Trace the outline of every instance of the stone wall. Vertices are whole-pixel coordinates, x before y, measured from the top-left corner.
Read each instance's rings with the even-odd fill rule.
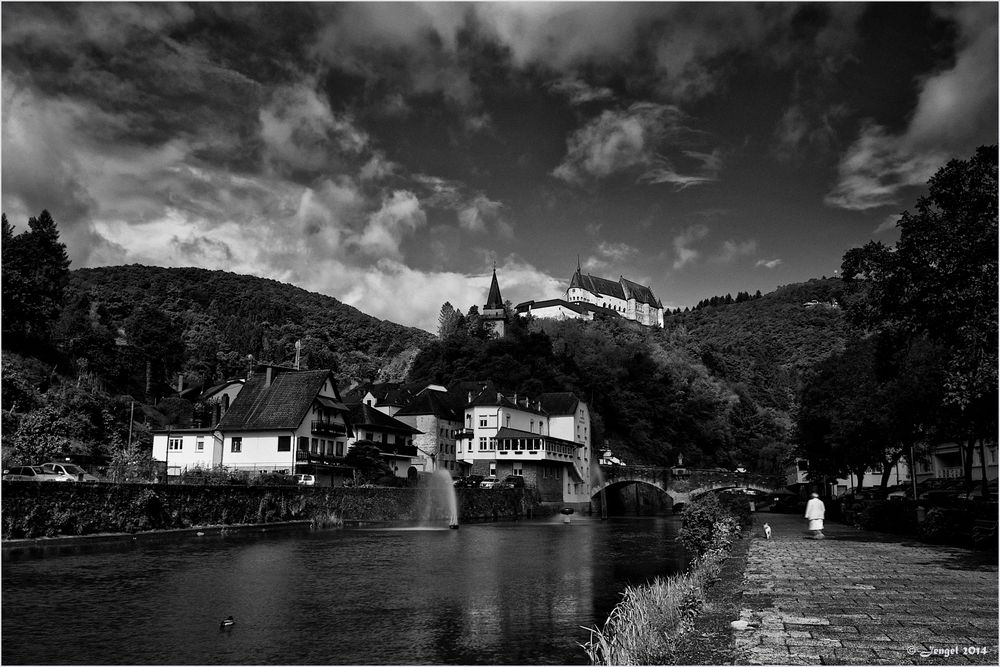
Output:
[[[428,490],[421,488],[324,488],[131,484],[98,484],[2,482],[0,511],[3,539],[161,530],[216,525],[231,525],[306,520],[314,520],[320,523],[441,520],[441,503],[429,503]],[[521,490],[457,489],[459,522],[518,518],[539,511],[536,497]]]

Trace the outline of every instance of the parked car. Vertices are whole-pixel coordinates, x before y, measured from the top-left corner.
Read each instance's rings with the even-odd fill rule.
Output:
[[[55,474],[47,471],[41,466],[15,466],[3,471],[2,479],[6,481],[33,481],[40,482],[57,481],[59,477]]]
[[[484,479],[482,475],[468,475],[470,476],[459,477],[453,484],[455,488],[479,488],[481,483]]]
[[[946,503],[956,499],[958,495],[966,492],[965,485],[965,480],[961,478],[950,478],[946,479],[926,480],[935,483],[929,484],[922,489],[918,484],[918,500],[934,503]]]
[[[480,484],[480,488],[489,489],[494,488],[498,482],[498,478],[494,475],[490,475],[485,477]]]
[[[525,488],[525,481],[523,475],[508,475],[501,484],[501,488],[512,489],[521,489]]]
[[[43,464],[42,467],[46,472],[59,476],[56,481],[81,482],[98,482],[99,479],[76,464],[68,463],[58,463],[52,462]]]
[[[958,499],[968,501],[983,502],[984,496],[981,481],[975,481],[971,490],[967,492],[958,494]],[[987,491],[985,498],[986,501],[996,503],[998,500],[998,480],[995,479],[988,482]]]
[[[297,474],[294,476],[298,485],[311,486],[316,486],[316,481],[315,476],[311,474]]]

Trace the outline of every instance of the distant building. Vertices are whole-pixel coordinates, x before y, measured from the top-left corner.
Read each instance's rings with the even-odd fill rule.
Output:
[[[416,449],[416,457],[412,463],[419,471],[431,473],[441,469],[457,474],[456,449],[455,432],[462,427],[461,410],[456,408],[452,399],[444,387],[430,385],[418,393],[407,406],[395,413],[394,417],[419,431],[413,438],[413,444]]]
[[[349,441],[348,450],[360,443],[368,443],[377,447],[382,458],[397,477],[407,477],[417,455],[417,451],[413,443],[414,436],[420,434],[416,428],[391,416],[374,406],[362,403],[350,406],[351,421],[354,431],[354,438]]]
[[[496,274],[496,270],[494,265],[492,280],[486,304],[482,310],[481,317],[485,327],[493,333],[497,338],[502,338],[506,335],[507,313],[501,296]]]
[[[640,285],[621,276],[617,282],[588,274],[584,275],[579,264],[565,293],[565,298],[522,302],[515,309],[520,316],[530,314],[535,317],[558,319],[579,319],[592,320],[599,316],[620,317],[648,326],[663,327],[663,305],[649,287]]]

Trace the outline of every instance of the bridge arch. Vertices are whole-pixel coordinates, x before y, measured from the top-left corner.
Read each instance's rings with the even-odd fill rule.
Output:
[[[610,488],[634,483],[647,485],[657,489],[669,497],[673,504],[685,503],[705,493],[728,489],[751,489],[767,493],[773,493],[783,490],[785,480],[780,476],[739,473],[720,470],[676,469],[648,466],[600,466],[595,469],[591,487],[592,502],[598,499],[602,492],[606,492]]]

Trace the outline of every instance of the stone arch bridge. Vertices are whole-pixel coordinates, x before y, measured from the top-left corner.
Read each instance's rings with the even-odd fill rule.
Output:
[[[669,497],[674,504],[689,502],[693,498],[707,492],[735,488],[747,488],[769,493],[774,493],[785,490],[786,481],[783,476],[732,472],[720,470],[687,469],[624,465],[602,465],[594,470],[591,489],[592,498],[597,498],[600,493],[612,487],[633,483],[645,484],[657,488]]]

